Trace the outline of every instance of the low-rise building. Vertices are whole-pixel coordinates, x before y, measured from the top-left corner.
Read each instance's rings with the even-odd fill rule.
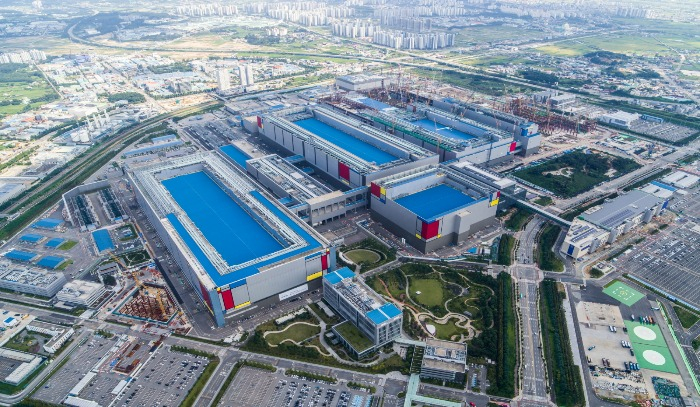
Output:
[[[71,327],[63,327],[58,325],[46,323],[40,321],[34,320],[26,327],[27,331],[38,333],[51,336],[51,339],[45,343],[43,347],[46,352],[52,354],[59,350],[65,342],[69,340],[74,333],[74,329]]]
[[[422,361],[420,373],[420,378],[426,378],[442,380],[459,383],[463,383],[466,379],[467,349],[467,345],[463,343],[459,343],[435,339],[427,339],[424,354]]]
[[[650,222],[652,218],[666,208],[668,201],[645,191],[636,189],[600,205],[588,209],[576,219],[569,230],[560,250],[564,254],[577,259],[594,252],[607,243],[614,243],[619,237],[644,224]]]
[[[60,301],[71,304],[82,306],[90,306],[105,293],[106,289],[103,285],[99,283],[76,279],[66,284],[62,290],[57,293],[56,298]]]
[[[53,297],[63,287],[66,282],[66,278],[62,273],[48,271],[44,269],[23,264],[0,260],[0,288],[46,297]]]
[[[401,335],[403,316],[402,312],[393,304],[387,303],[376,293],[355,278],[355,274],[347,266],[324,275],[323,284],[324,300],[339,314],[346,320],[332,327],[333,331],[349,351],[359,358],[367,356],[380,347],[390,343]]]

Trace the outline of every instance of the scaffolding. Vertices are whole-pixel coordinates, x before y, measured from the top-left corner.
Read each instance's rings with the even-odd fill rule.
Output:
[[[546,135],[551,135],[556,131],[565,132],[567,135],[577,137],[581,132],[585,133],[593,131],[597,128],[597,121],[586,118],[579,115],[573,116],[568,116],[561,112],[552,111],[550,102],[544,105],[538,104],[532,100],[523,98],[515,98],[508,103],[507,110],[515,115],[523,117],[539,125],[540,132]]]

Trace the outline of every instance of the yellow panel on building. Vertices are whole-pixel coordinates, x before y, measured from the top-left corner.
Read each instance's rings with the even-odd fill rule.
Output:
[[[243,303],[242,303],[235,306],[234,309],[237,309],[245,307],[250,305],[251,304],[250,301],[248,301]]]
[[[494,206],[498,205],[499,201],[499,199],[496,199],[492,201],[491,200],[490,205],[491,207]]]
[[[307,277],[307,281],[310,281],[321,277],[323,273],[324,272],[320,271],[319,272],[312,274],[308,276]]]

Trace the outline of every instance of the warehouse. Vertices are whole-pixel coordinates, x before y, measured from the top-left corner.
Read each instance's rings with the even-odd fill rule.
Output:
[[[266,115],[259,117],[258,126],[266,139],[297,155],[303,156],[306,161],[335,180],[351,188],[365,186],[373,180],[420,166],[438,162],[438,155],[416,145],[377,129],[356,119],[335,112],[324,107],[289,109],[279,115]]]
[[[593,253],[605,244],[615,242],[618,238],[643,224],[650,222],[654,216],[658,215],[668,205],[668,201],[645,191],[636,189],[587,210],[572,224],[560,249],[561,252],[571,257],[578,259],[589,253]]]
[[[269,297],[279,295],[280,300],[288,297],[289,292],[299,293],[320,285],[320,278],[326,270],[334,268],[335,254],[323,237],[290,214],[273,199],[255,188],[247,176],[215,152],[195,154],[137,169],[128,173],[138,200],[152,224],[179,265],[190,283],[212,314],[218,326],[224,326],[225,315]]]
[[[384,77],[376,75],[356,74],[358,75],[348,75],[337,77],[335,83],[341,89],[351,91],[365,91],[384,87],[389,85],[389,80]]]
[[[54,273],[43,269],[11,262],[0,260],[0,288],[19,292],[47,297],[53,297],[66,283],[66,278],[62,273],[58,272]]]
[[[380,347],[385,345],[400,337],[403,318],[403,314],[394,304],[388,303],[363,283],[355,279],[355,275],[347,266],[327,274],[323,277],[323,292],[324,300],[346,320],[332,327],[333,331],[349,350],[359,358],[367,356]]]
[[[375,181],[370,185],[372,216],[396,235],[405,238],[408,243],[424,253],[430,252],[449,244],[455,244],[494,222],[500,196],[499,190],[473,177],[469,168],[462,168],[458,165],[431,165],[414,169]]]
[[[699,177],[693,174],[688,173],[684,171],[676,171],[668,175],[660,180],[663,182],[674,186],[678,188],[686,189],[691,188],[697,184],[700,179]]]
[[[367,205],[368,187],[362,186],[343,192],[333,190],[294,166],[291,162],[295,157],[284,159],[277,155],[270,155],[246,161],[247,172],[275,195],[279,201],[303,220],[313,226],[323,224],[328,221],[336,220]]]

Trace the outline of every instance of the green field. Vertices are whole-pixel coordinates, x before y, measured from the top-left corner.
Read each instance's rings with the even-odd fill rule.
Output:
[[[434,321],[428,320],[428,324],[429,323],[435,326],[436,330],[436,337],[439,339],[447,340],[451,340],[454,335],[458,336],[462,333],[466,333],[464,329],[460,328],[456,325],[457,319],[455,318],[449,318],[446,322],[442,324]]]
[[[368,338],[356,327],[351,323],[347,321],[335,327],[336,331],[348,342],[352,345],[354,349],[360,352],[373,346],[372,341]]]
[[[372,264],[376,263],[381,260],[381,255],[374,251],[365,249],[354,249],[343,254],[348,258],[356,264],[365,263]]]
[[[55,100],[59,98],[51,86],[44,77],[42,73],[35,68],[25,64],[4,64],[0,66],[0,118],[10,115],[27,111],[34,109],[48,102]]]
[[[575,151],[549,160],[539,165],[533,166],[514,172],[513,175],[523,180],[539,186],[559,196],[569,198],[590,190],[599,183],[618,177],[639,168],[639,164],[630,159],[599,153],[585,153],[581,151]]]
[[[283,332],[277,333],[271,333],[264,337],[270,345],[277,345],[281,342],[287,339],[290,339],[295,342],[300,342],[313,336],[318,334],[320,331],[320,327],[299,323],[290,326]]]
[[[442,306],[444,302],[444,295],[442,283],[438,278],[437,274],[434,274],[434,279],[409,277],[409,290],[411,298],[415,300],[418,303],[426,307]]]
[[[691,327],[700,320],[700,316],[695,313],[688,310],[680,306],[674,305],[673,307],[674,311],[679,319],[683,328],[687,329]]]
[[[69,240],[67,241],[62,243],[58,248],[60,250],[66,251],[69,250],[78,244],[78,242],[73,240]]]
[[[603,289],[603,292],[613,298],[628,306],[630,306],[634,304],[645,296],[643,294],[621,282],[617,281],[608,286]]]

